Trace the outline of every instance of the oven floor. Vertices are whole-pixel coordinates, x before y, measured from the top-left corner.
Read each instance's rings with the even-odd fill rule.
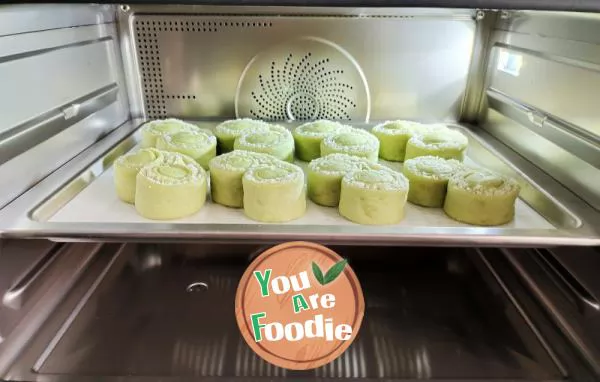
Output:
[[[561,374],[514,307],[482,278],[464,251],[459,249],[426,249],[339,247],[334,249],[349,259],[361,282],[366,301],[365,318],[358,338],[342,356],[330,364],[312,371],[298,372],[276,368],[255,356],[239,334],[234,315],[234,299],[238,281],[249,261],[248,255],[257,248],[238,250],[243,256],[193,256],[193,249],[179,249],[167,246],[152,249],[140,245],[125,265],[111,270],[113,277],[107,277],[91,295],[66,331],[55,338],[57,343],[36,371],[40,374],[67,374],[73,376],[196,376],[293,378],[439,379],[562,379]],[[196,282],[205,282],[209,289],[189,291],[187,286]]]

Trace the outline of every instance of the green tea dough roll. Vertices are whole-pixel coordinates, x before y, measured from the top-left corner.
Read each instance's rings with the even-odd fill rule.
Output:
[[[242,178],[245,172],[252,167],[259,165],[267,165],[280,161],[275,158],[266,154],[262,154],[240,150],[237,150],[221,155],[212,159],[209,163],[211,191],[212,201],[225,206],[239,208],[243,207],[243,193]]]
[[[235,141],[234,146],[234,150],[243,150],[267,154],[269,154],[279,159],[292,162],[294,158],[294,140],[291,132],[282,126],[274,125],[269,125],[267,130],[263,131],[255,131],[241,134]]]
[[[176,119],[167,119],[165,120],[157,120],[148,122],[141,127],[141,147],[145,148],[156,147],[156,142],[159,137],[168,134],[172,134],[180,132],[194,132],[199,130],[195,125]]]
[[[199,131],[204,132],[206,134],[210,136],[216,137],[216,136],[212,130],[210,128],[202,127],[197,126]]]
[[[198,162],[192,158],[187,155],[176,152],[165,151],[161,150],[156,150],[161,153],[162,157],[162,163],[169,164],[177,164],[190,165],[195,167],[199,166]]]
[[[324,138],[330,135],[350,128],[350,127],[337,122],[324,120],[320,120],[312,122],[306,123],[297,127],[293,132],[297,157],[303,161],[310,161],[320,157],[321,155],[321,143]]]
[[[514,218],[515,210],[515,204],[520,188],[516,181],[502,175],[483,169],[470,169],[454,175],[449,180],[446,198],[444,204],[444,211],[452,219],[469,224],[487,226],[501,225],[509,222]]]
[[[430,207],[442,207],[444,203],[449,177],[464,169],[464,165],[460,162],[452,159],[448,160],[442,158],[430,156],[424,156],[411,159],[404,162],[403,173],[409,181],[410,186],[408,196],[408,201],[421,206]]]
[[[378,158],[379,148],[379,139],[367,131],[355,128],[352,128],[324,138],[321,143],[321,155],[324,156],[335,153],[341,153],[365,158],[371,161],[376,162]]]
[[[140,215],[146,218],[156,220],[166,220],[180,218],[194,214],[205,204],[207,188],[206,173],[203,168],[194,162],[183,163],[181,160],[174,163],[160,163],[148,165],[142,168],[138,174],[136,181],[135,208]]]
[[[362,158],[360,159],[363,159],[363,169],[369,170],[382,171],[390,171],[397,172],[397,171],[381,163],[377,163],[371,162]]]
[[[303,216],[306,210],[306,188],[304,180],[304,173],[300,167],[283,161],[269,165],[260,165],[249,169],[244,175],[242,181],[244,194],[243,198],[244,212],[251,219],[262,222],[286,222]]]
[[[395,121],[389,121],[375,126],[371,131],[380,141],[379,157],[385,160],[401,162],[404,161],[407,142],[413,135],[418,125],[416,122],[399,120]]]
[[[449,129],[435,129],[424,133],[415,135],[407,141],[405,160],[423,156],[435,156],[447,159],[454,159],[462,161],[468,145],[468,138],[460,132]]]
[[[218,142],[220,153],[226,153],[234,150],[234,141],[240,136],[245,133],[256,131],[264,131],[268,130],[269,125],[263,121],[243,118],[245,119],[238,119],[226,121],[215,127],[215,132]]]
[[[137,175],[144,166],[154,163],[160,163],[163,159],[162,153],[158,150],[151,148],[146,148],[133,153],[123,155],[115,160],[114,165],[114,183],[118,197],[123,201],[129,203],[134,203],[135,196],[136,180]]]
[[[314,160],[309,163],[307,172],[308,194],[309,199],[317,204],[330,207],[338,206],[340,198],[341,180],[347,173],[365,168],[366,163],[370,163],[365,159],[345,154],[335,153]]]
[[[360,170],[346,174],[342,180],[339,208],[340,214],[347,219],[356,223],[374,225],[395,224],[401,221],[404,216],[404,208],[406,203],[409,186],[408,180],[400,173],[390,170]]]
[[[173,134],[169,134],[158,137],[156,143],[156,147],[161,150],[178,152],[189,156],[198,162],[205,170],[208,169],[208,161],[216,156],[216,151],[217,141],[215,136],[211,136],[202,131],[198,130],[193,132],[181,132]]]

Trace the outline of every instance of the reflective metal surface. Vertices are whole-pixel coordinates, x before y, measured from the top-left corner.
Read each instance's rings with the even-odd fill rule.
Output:
[[[0,135],[0,208],[127,119],[128,115],[127,97],[116,28],[112,6],[49,6],[15,5],[0,8],[0,72],[0,111],[1,116]]]
[[[550,251],[551,255],[558,261],[585,291],[586,298],[595,305],[600,301],[600,278],[596,277],[596,270],[600,268],[600,250],[598,247],[590,248],[566,247],[555,248]],[[594,308],[594,314],[600,319],[600,314],[595,313],[598,309]],[[599,334],[598,342],[600,346],[600,330],[596,332]],[[593,314],[587,310],[582,313],[588,313]]]
[[[402,248],[403,256],[392,256],[400,248],[386,248],[374,253],[370,247],[333,247],[336,251],[349,259],[361,282],[366,301],[365,319],[358,338],[340,358],[331,364],[312,371],[299,372],[275,368],[258,359],[249,349],[241,337],[235,321],[233,302],[238,281],[255,246],[225,246],[196,245],[140,245],[130,244],[93,276],[90,272],[70,294],[7,374],[9,380],[48,381],[78,380],[83,382],[101,379],[109,381],[178,380],[202,377],[289,378],[304,380],[341,378],[382,379],[495,379],[558,380],[564,377],[525,320],[504,294],[482,276],[475,264],[478,260],[459,249],[448,250]],[[188,286],[200,282],[207,284],[207,289],[190,292]]]
[[[64,121],[74,124],[88,117],[99,110],[108,106],[117,101],[119,87],[114,83],[74,100],[65,105],[52,109],[5,132],[0,134],[0,165],[50,138],[69,127]]]
[[[485,87],[489,98],[483,116],[481,126],[497,138],[514,149],[577,194],[594,208],[600,210],[600,114],[596,99],[597,88],[600,84],[600,42],[595,32],[600,28],[600,18],[593,14],[515,12],[505,19],[499,20],[490,43],[492,47]]]
[[[589,208],[598,210],[600,206],[599,180],[600,170],[574,155],[560,146],[546,139],[540,135],[498,112],[494,110],[488,110],[488,118],[483,128],[496,138],[520,153],[529,161],[543,170],[578,196],[589,203]]]
[[[112,84],[117,81],[113,68],[116,63],[110,61],[110,56],[106,54],[114,43],[111,31],[99,26],[93,39],[85,41],[69,42],[59,47],[35,50],[13,55],[0,57],[0,81],[3,85],[3,89],[0,93],[0,101],[3,105],[2,134],[49,110],[59,107],[65,107],[65,103],[79,98]],[[0,39],[10,39],[12,44],[20,44],[20,36],[5,36]],[[34,90],[41,87],[48,90],[43,92]],[[38,38],[44,38],[43,32],[38,32]],[[68,33],[65,38],[70,37]]]
[[[0,308],[0,375],[4,374],[9,366],[25,347],[30,339],[45,322],[47,318],[73,286],[74,282],[82,275],[103,245],[96,243],[69,245],[53,244],[46,241],[10,241],[0,241],[0,292],[4,298]],[[52,256],[48,259],[49,251]]]
[[[596,311],[586,314],[580,309],[579,301],[573,301],[569,291],[565,290],[563,281],[559,281],[555,274],[541,263],[539,255],[536,251],[512,249],[503,251],[507,258],[529,290],[548,312],[554,323],[559,326],[568,339],[577,346],[574,346],[580,354],[589,364],[596,373],[600,375],[600,312]]]
[[[457,120],[466,84],[475,26],[469,12],[398,10],[388,13],[384,10],[312,10],[284,8],[277,13],[271,8],[254,9],[253,15],[242,15],[250,11],[242,7],[223,8],[133,7],[127,12],[119,12],[121,25],[127,25],[124,50],[135,54],[128,57],[132,80],[139,79],[138,83],[130,83],[132,89],[143,97],[143,113],[137,116],[152,118],[171,116],[187,118],[229,118],[235,116],[236,93],[245,69],[256,56],[280,44],[290,44],[288,54],[296,54],[295,40],[302,37],[320,38],[345,50],[362,70],[371,94],[371,118],[386,119],[395,117]],[[349,83],[343,72],[349,65],[345,62],[330,62],[325,65],[333,80],[358,89],[362,84]],[[316,83],[299,72],[298,83],[293,82],[290,89],[281,89],[282,94],[312,93],[302,88],[302,81]],[[238,104],[243,106],[253,102],[252,91],[238,94]],[[342,119],[354,108],[343,99],[333,97],[340,102],[332,105],[343,106]],[[254,69],[270,76],[271,64],[280,64],[275,59],[265,61],[263,67]],[[359,109],[364,108],[368,98],[348,96]],[[317,104],[329,100],[322,92],[314,97]],[[330,89],[352,94],[352,88]],[[278,107],[265,104],[266,109]],[[286,60],[286,54],[278,59]]]
[[[0,36],[25,33],[43,30],[47,30],[85,25],[93,25],[97,24],[110,23],[115,21],[115,6],[111,5],[89,4],[11,4],[9,9],[7,5],[0,12]]]
[[[44,276],[48,274],[47,270],[52,266],[63,246],[59,242],[38,253],[39,257],[32,262],[25,272],[22,273],[19,277],[14,280],[12,285],[3,292],[2,303],[3,305],[14,310],[18,310],[22,308],[36,291],[34,286],[41,283]],[[6,254],[12,259],[18,255],[12,254]],[[13,249],[14,253],[21,249],[17,247]],[[5,257],[4,261],[9,262]]]
[[[485,98],[485,86],[488,62],[490,51],[491,38],[500,15],[498,11],[486,10],[478,10],[475,17],[477,25],[475,32],[474,41],[469,67],[469,71],[465,93],[461,109],[460,118],[461,122],[476,123],[480,120],[481,112]]]
[[[34,264],[42,261],[45,255],[61,245],[60,243],[55,243],[45,240],[30,240],[26,241],[16,240],[0,240],[0,295],[3,296],[13,287],[16,281],[23,278],[27,271],[31,269]],[[3,302],[0,306],[0,344],[6,336],[13,330],[21,315],[20,309],[22,305],[16,309],[5,305]]]
[[[580,158],[589,164],[600,169],[600,136],[597,138],[591,135],[577,126],[571,124],[559,118],[548,114],[522,102],[516,100],[496,90],[491,89],[487,91],[488,100],[490,107],[518,122],[523,126],[526,127],[557,145],[561,146],[571,154]]]
[[[578,332],[579,337],[573,336],[572,325],[577,325],[578,319],[572,315],[565,317],[564,300],[559,289],[552,286],[552,282],[542,267],[538,266],[535,261],[535,254],[530,252],[526,249],[500,249],[486,248],[484,249],[472,249],[477,255],[496,281],[498,285],[507,295],[515,307],[524,314],[530,329],[535,332],[537,337],[544,343],[560,369],[568,375],[567,379],[579,382],[597,381],[600,375],[598,367],[598,358],[590,353],[589,338],[593,332],[584,330]],[[528,262],[527,271],[514,261],[516,254]],[[559,305],[549,305],[548,301],[559,302]],[[565,318],[568,325],[561,325],[561,321],[565,322]],[[530,276],[536,274],[535,282]],[[486,273],[481,273],[484,278]]]

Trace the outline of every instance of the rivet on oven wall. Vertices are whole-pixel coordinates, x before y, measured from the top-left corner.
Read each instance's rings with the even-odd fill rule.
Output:
[[[80,108],[81,104],[72,104],[62,110],[64,118],[67,120],[72,118],[78,115],[79,113]]]
[[[485,18],[485,12],[482,10],[477,10],[475,16],[475,18],[477,21],[482,20]]]
[[[527,117],[532,124],[536,126],[541,128],[545,126],[544,125],[547,119],[547,116],[543,114],[536,111],[529,111],[526,113]]]
[[[187,286],[186,291],[192,293],[196,293],[208,291],[208,284],[203,282],[194,282]]]
[[[122,5],[121,4],[120,8],[122,12],[129,12],[130,8],[130,6],[128,5],[124,5],[126,4]]]

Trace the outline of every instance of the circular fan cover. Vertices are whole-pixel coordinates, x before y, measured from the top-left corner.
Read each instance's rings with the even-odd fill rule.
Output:
[[[235,100],[236,114],[238,118],[246,117],[267,120],[313,120],[318,119],[368,121],[370,112],[370,97],[367,82],[361,69],[352,56],[337,45],[319,38],[306,37],[276,46],[255,56],[246,67],[239,82]]]

